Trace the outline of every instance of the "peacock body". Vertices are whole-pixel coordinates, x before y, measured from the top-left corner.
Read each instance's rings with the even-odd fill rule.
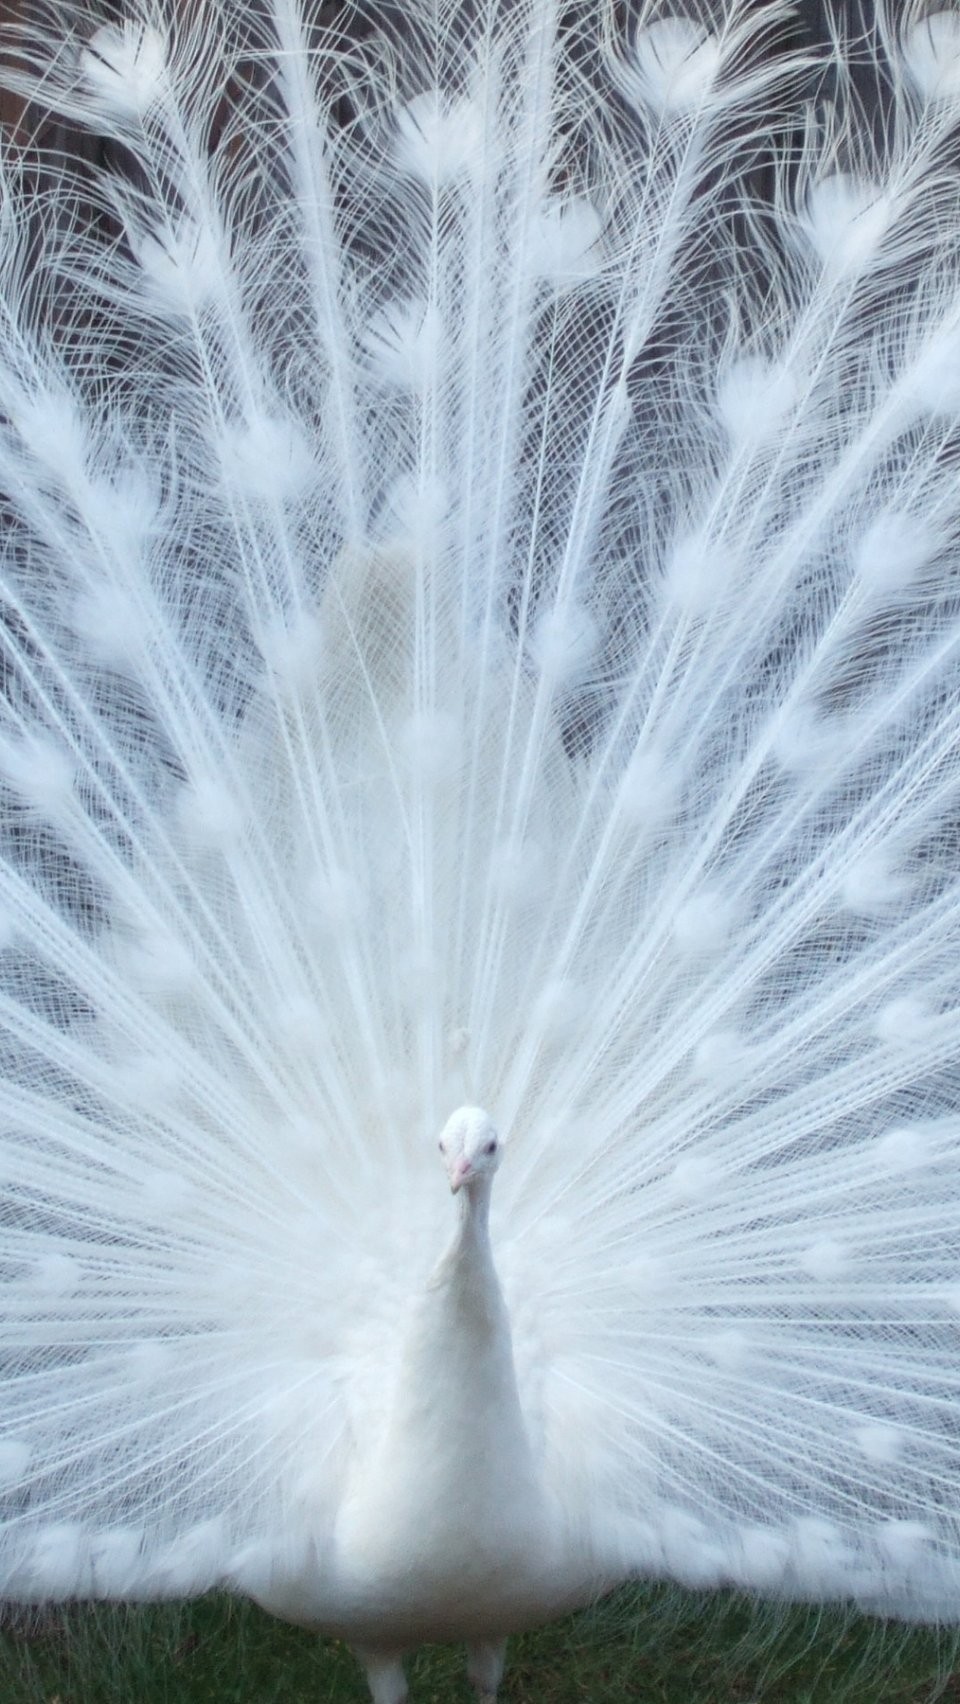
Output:
[[[377,1704],[405,1696],[396,1653],[424,1638],[466,1638],[480,1695],[496,1693],[504,1635],[638,1573],[948,1619],[960,1609],[960,1114],[960,598],[960,176],[960,12],[911,4],[814,53],[785,5],[721,0],[614,15],[545,0],[424,0],[327,17],[296,0],[227,0],[168,11],[146,0],[99,28],[65,5],[9,42],[4,77],[19,102],[0,185],[0,1593],[15,1598],[178,1596],[225,1584],[359,1647]],[[75,127],[70,150],[38,111]]]

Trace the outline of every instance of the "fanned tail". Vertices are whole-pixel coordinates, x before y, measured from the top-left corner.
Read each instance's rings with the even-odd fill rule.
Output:
[[[728,3],[669,18],[644,5],[622,34],[542,1],[407,7],[402,29],[355,14],[335,29],[311,26],[294,0],[235,1],[170,21],[146,5],[122,24],[19,39],[8,83],[102,140],[96,168],[6,141],[0,207],[0,1028],[4,1079],[0,1230],[0,1589],[19,1596],[164,1594],[242,1579],[328,1539],[346,1452],[375,1431],[402,1308],[446,1238],[434,1139],[463,1099],[488,1107],[509,1143],[494,1218],[525,1414],[548,1490],[609,1572],[653,1571],[939,1616],[957,1614],[958,1025],[958,185],[955,162],[960,26],[952,13],[883,13],[859,50],[883,89],[883,140],[875,140],[840,38],[823,65],[789,41],[790,7]]]

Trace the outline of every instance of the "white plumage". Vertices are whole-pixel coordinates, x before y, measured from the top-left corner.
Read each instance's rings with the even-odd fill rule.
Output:
[[[466,1638],[480,1695],[496,1693],[505,1634],[637,1573],[858,1603],[908,1617],[955,1617],[960,1607],[960,1121],[956,1062],[960,1039],[960,438],[960,13],[879,9],[857,49],[792,46],[790,7],[725,0],[607,14],[543,0],[421,1],[321,20],[297,0],[224,0],[170,17],[147,1],[97,29],[79,11],[15,42],[7,84],[97,138],[91,161],[37,148],[26,118],[4,148],[0,216],[0,1065],[0,1593],[16,1598],[174,1595],[226,1584],[359,1647],[377,1704],[402,1700],[401,1649],[426,1637]],[[457,1226],[435,1146],[441,1133],[463,1210]]]

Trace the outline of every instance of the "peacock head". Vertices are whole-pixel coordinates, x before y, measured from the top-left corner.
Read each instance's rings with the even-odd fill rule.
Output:
[[[478,1107],[466,1106],[457,1109],[448,1119],[440,1136],[439,1147],[446,1167],[452,1193],[456,1193],[463,1187],[470,1187],[485,1178],[490,1179],[499,1166],[501,1147],[498,1134],[488,1114]]]

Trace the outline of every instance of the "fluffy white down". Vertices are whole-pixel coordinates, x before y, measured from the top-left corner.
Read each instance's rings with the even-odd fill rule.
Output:
[[[880,6],[848,76],[841,39],[816,62],[780,1],[572,13],[552,0],[441,0],[311,22],[297,0],[198,0],[171,24],[146,1],[95,31],[80,8],[7,44],[3,77],[33,108],[3,148],[0,199],[0,1594],[20,1598],[178,1595],[225,1583],[360,1645],[378,1704],[403,1697],[394,1653],[413,1638],[465,1636],[479,1692],[496,1690],[503,1634],[632,1573],[859,1604],[904,1616],[956,1618],[960,1609],[959,723],[960,35],[953,12]],[[462,1175],[452,1202],[436,1140],[459,1108],[460,1157],[497,1131],[499,1174]],[[44,105],[95,137],[87,158],[31,150]],[[865,121],[865,76],[885,91],[885,139]]]

